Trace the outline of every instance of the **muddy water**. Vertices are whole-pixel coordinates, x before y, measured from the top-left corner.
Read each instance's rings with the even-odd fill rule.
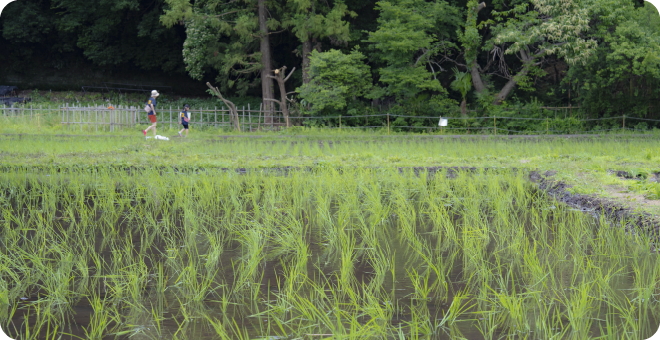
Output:
[[[219,337],[205,318],[234,320],[239,328],[245,329],[251,339],[256,337],[277,339],[273,334],[281,334],[265,312],[271,309],[287,280],[282,263],[291,263],[291,256],[269,256],[278,250],[278,244],[269,242],[263,250],[265,257],[258,265],[258,299],[254,300],[247,296],[232,296],[228,305],[223,305],[223,291],[232,291],[232,283],[240,273],[234,269],[246,252],[245,247],[235,239],[226,243],[218,262],[218,273],[212,288],[219,289],[198,303],[185,302],[177,281],[178,273],[167,269],[167,258],[172,244],[180,245],[180,251],[192,251],[191,242],[186,240],[191,235],[177,235],[173,243],[157,241],[144,246],[140,227],[132,224],[129,218],[116,225],[120,235],[131,235],[136,254],[143,246],[148,247],[144,263],[150,274],[150,279],[141,290],[137,301],[127,298],[110,300],[111,291],[104,279],[112,275],[105,274],[99,279],[89,281],[89,291],[96,291],[111,304],[119,306],[120,316],[118,321],[122,323],[120,339],[165,339],[175,337],[189,339],[215,339]],[[389,298],[382,302],[395,304],[400,307],[389,322],[395,328],[413,320],[410,305],[425,304],[430,316],[440,319],[446,314],[455,294],[468,286],[462,251],[447,272],[449,291],[446,299],[432,295],[425,301],[414,300],[415,288],[408,279],[410,269],[422,269],[424,264],[415,256],[416,250],[406,240],[396,219],[383,225],[379,240],[387,245],[393,254],[393,275],[386,275],[380,286],[380,292]],[[302,225],[307,232],[303,235],[310,254],[306,269],[308,277],[315,278],[322,274],[329,278],[329,287],[337,287],[337,276],[332,275],[341,272],[342,263],[336,251],[326,243],[324,228],[302,215]],[[86,338],[85,330],[94,318],[94,310],[83,295],[76,295],[69,304],[70,308],[60,326],[63,339],[79,337]],[[375,269],[368,256],[370,249],[358,241],[355,251],[354,272],[356,281],[365,286],[375,278]],[[37,318],[34,314],[28,315],[23,308],[35,303],[41,298],[39,290],[33,292],[17,301],[20,307],[10,322],[9,333],[23,335],[24,323],[33,324]],[[95,250],[106,264],[115,261],[113,248],[103,234],[93,235]],[[419,218],[415,227],[420,240],[441,247],[433,233],[430,219]],[[456,327],[466,339],[483,339],[475,320],[456,322]],[[629,273],[619,273],[612,278],[614,288],[623,296],[629,288],[634,286],[634,277]],[[211,249],[205,235],[194,235],[195,252],[206,257]],[[535,338],[533,333],[510,334],[496,329],[493,337]],[[163,292],[158,290],[158,264],[164,264],[166,288]],[[497,249],[495,235],[490,235],[491,239],[485,256],[491,261]],[[559,275],[560,286],[570,287],[572,272]],[[465,224],[465,217],[456,211],[451,220],[454,225]],[[344,231],[358,234],[357,221],[350,221]],[[605,320],[608,311],[607,306],[601,304],[597,319]],[[521,292],[531,289],[519,281],[510,286]],[[591,324],[591,336],[600,336],[599,322]],[[443,260],[449,259],[455,248],[443,252]],[[438,332],[436,338],[449,338],[448,333]],[[64,231],[68,228],[68,223],[64,221],[59,224]],[[334,205],[330,211],[334,215],[340,212]],[[528,221],[524,223],[530,231],[534,226]],[[161,319],[160,324],[155,323],[154,313]],[[115,339],[115,335],[108,335],[103,339]],[[651,315],[650,324],[658,324]],[[473,314],[462,319],[475,319]],[[162,218],[155,223],[167,223]],[[521,270],[512,265],[513,272]],[[183,231],[183,225],[174,227]],[[596,228],[596,222],[592,219],[591,224]],[[97,220],[103,215],[98,211]],[[553,219],[554,215],[549,213],[548,218]],[[46,338],[44,332],[39,338]],[[653,315],[648,310],[644,314]],[[370,322],[366,317],[364,323]]]

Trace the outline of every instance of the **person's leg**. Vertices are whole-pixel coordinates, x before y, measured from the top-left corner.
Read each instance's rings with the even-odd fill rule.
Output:
[[[153,124],[145,131],[153,130],[153,134],[155,138],[156,135],[156,122],[151,123]]]
[[[153,129],[154,138],[156,135],[156,124],[157,124],[156,120],[155,115],[148,115],[149,119],[151,122],[153,124],[143,131],[146,137],[146,132],[152,129]]]

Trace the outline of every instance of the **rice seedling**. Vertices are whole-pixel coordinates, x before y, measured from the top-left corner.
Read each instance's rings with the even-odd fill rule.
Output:
[[[540,192],[518,171],[419,174],[391,169],[317,169],[280,175],[256,172],[243,175],[233,173],[170,168],[125,170],[113,168],[95,170],[46,168],[37,172],[18,169],[0,172],[0,245],[0,324],[9,335],[21,338],[103,338],[107,336],[153,338],[360,338],[487,338],[515,337],[546,338],[639,338],[653,333],[660,318],[657,302],[660,286],[660,263],[647,236],[625,232],[621,227],[571,209]],[[318,153],[316,146],[293,146],[293,153]]]

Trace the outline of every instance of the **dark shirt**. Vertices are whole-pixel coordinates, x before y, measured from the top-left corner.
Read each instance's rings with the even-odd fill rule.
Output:
[[[181,123],[185,125],[189,123],[185,121],[184,118],[188,118],[189,120],[189,112],[184,110],[180,113]]]
[[[154,110],[156,107],[157,103],[155,98],[151,97],[151,99],[150,97],[147,103],[147,105],[149,105],[153,104]],[[149,115],[153,115],[154,113],[153,109],[152,111],[147,114]]]

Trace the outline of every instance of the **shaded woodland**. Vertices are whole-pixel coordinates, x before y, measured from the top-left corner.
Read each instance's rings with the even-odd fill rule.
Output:
[[[172,86],[177,93],[208,96],[206,82],[210,82],[227,97],[261,97],[266,110],[278,110],[285,101],[291,114],[320,116],[340,113],[348,116],[386,109],[394,114],[456,116],[480,113],[532,116],[543,106],[576,106],[575,113],[585,119],[622,115],[660,119],[660,109],[654,106],[660,95],[660,16],[651,4],[628,0],[600,1],[572,0],[452,1],[399,0],[383,1],[361,0],[245,0],[241,1],[139,0],[21,0],[9,4],[0,17],[0,65],[0,84],[76,91],[82,85],[111,80]]]

